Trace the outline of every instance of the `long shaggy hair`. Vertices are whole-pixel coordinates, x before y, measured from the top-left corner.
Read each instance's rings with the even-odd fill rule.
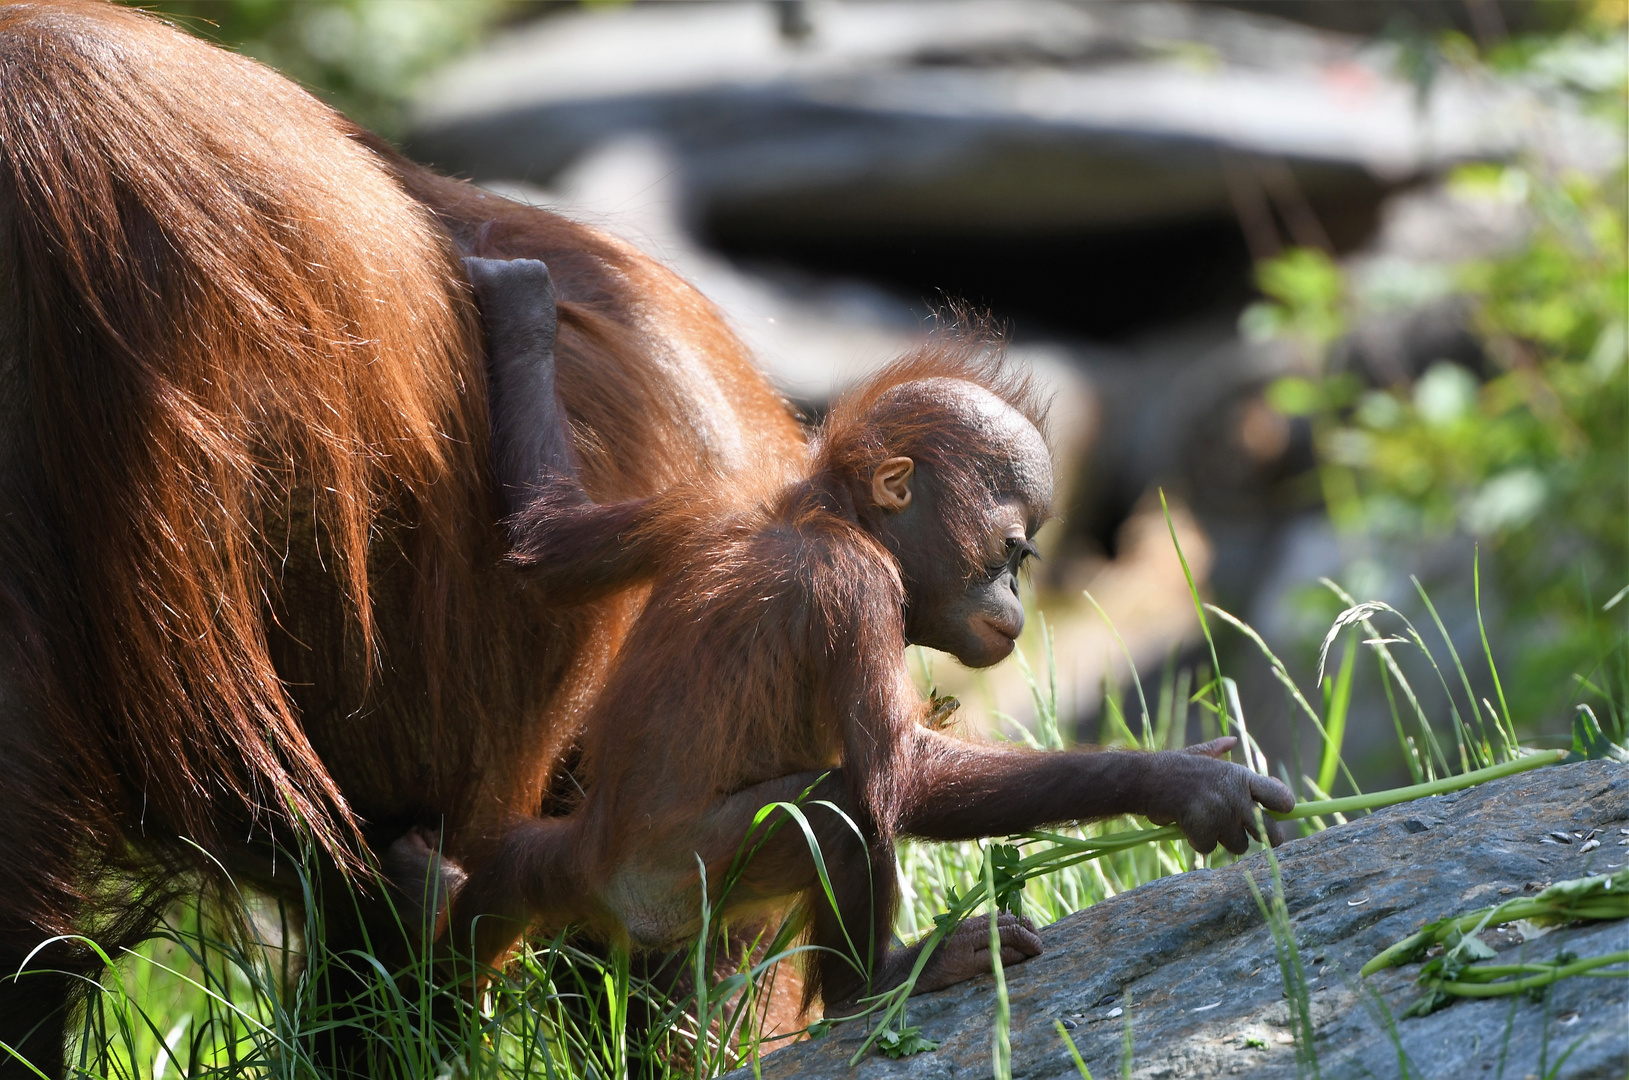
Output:
[[[568,608],[500,561],[506,546],[489,461],[483,337],[457,255],[544,259],[559,290],[558,384],[589,495],[608,500],[657,499],[695,482],[713,499],[770,486],[801,461],[798,427],[712,304],[628,243],[416,167],[270,70],[192,39],[136,10],[84,0],[0,3],[0,966],[0,1038],[50,1072],[60,1071],[63,1022],[102,966],[85,933],[112,955],[141,939],[168,895],[227,866],[238,881],[290,891],[269,841],[316,841],[322,873],[356,870],[368,841],[388,841],[412,825],[441,824],[449,853],[468,859],[510,818],[540,813],[643,596],[626,581],[601,581],[595,601]],[[399,928],[384,903],[364,891],[353,905],[328,892],[324,929],[334,949],[378,945]],[[38,970],[12,978],[25,955]]]
[[[267,652],[266,627],[290,544],[316,541],[344,585],[359,655],[375,654],[369,555],[381,545],[380,518],[406,529],[435,602],[419,606],[427,619],[459,619],[441,576],[457,574],[467,543],[459,530],[484,487],[485,411],[469,367],[481,357],[478,323],[447,239],[333,113],[278,75],[107,4],[0,7],[0,363],[6,427],[0,438],[0,597],[16,664],[60,753],[71,747],[88,815],[139,806],[142,820],[117,822],[128,832],[156,829],[214,845],[223,821],[275,814],[305,827],[333,854],[351,847],[352,815],[301,729]],[[238,100],[221,100],[223,68]]]

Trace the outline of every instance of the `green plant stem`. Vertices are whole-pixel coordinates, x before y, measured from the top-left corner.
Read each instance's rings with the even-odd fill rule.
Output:
[[[1424,783],[1357,796],[1300,803],[1290,813],[1270,815],[1280,820],[1294,820],[1314,816],[1376,809],[1424,797],[1456,791],[1485,782],[1561,762],[1569,752],[1562,750],[1546,750],[1493,766]]]
[[[1623,888],[1629,881],[1629,871],[1620,871],[1616,874],[1560,882],[1531,897],[1520,897],[1492,907],[1437,921],[1394,944],[1370,960],[1360,971],[1365,975],[1410,961],[1432,945],[1445,940],[1454,932],[1473,933],[1486,927],[1524,919],[1549,923],[1561,921],[1618,919],[1629,916],[1629,895]]]
[[[1452,981],[1464,983],[1492,983],[1499,979],[1515,975],[1547,974],[1575,964],[1587,964],[1590,969],[1621,962],[1629,963],[1629,952],[1620,952],[1600,957],[1588,957],[1566,963],[1554,962],[1549,963],[1535,962],[1495,965],[1479,964],[1462,969]],[[1598,972],[1593,977],[1609,978],[1616,977],[1629,977],[1629,970],[1615,972]],[[1574,971],[1570,974],[1588,974],[1588,971]]]
[[[1511,901],[1491,909],[1483,909],[1458,918],[1434,924],[1399,941],[1366,963],[1360,973],[1366,976],[1387,968],[1406,963],[1425,949],[1447,937],[1454,930],[1466,933],[1519,920],[1550,917],[1563,910],[1569,919],[1584,920],[1601,920],[1625,917],[1623,904],[1593,904],[1586,902],[1561,908],[1555,901],[1531,897]]]
[[[1549,750],[1490,767],[1425,783],[1336,799],[1301,802],[1289,813],[1270,815],[1279,820],[1296,820],[1317,816],[1373,810],[1430,796],[1456,791],[1482,783],[1560,762],[1566,757],[1567,751]],[[1071,866],[1077,855],[1096,856],[1158,841],[1182,839],[1182,831],[1173,825],[1150,829],[1128,830],[1084,839],[1042,830],[1021,833],[1023,839],[1051,842],[1055,847],[1024,859],[1017,869],[1026,874],[1037,868],[1070,859]]]
[[[1537,966],[1546,967],[1543,972],[1523,978],[1501,982],[1468,982],[1456,980],[1428,980],[1424,984],[1427,988],[1462,997],[1487,998],[1511,995],[1542,987],[1568,977],[1587,973],[1597,968],[1618,963],[1629,963],[1629,950],[1582,959],[1562,965],[1507,965],[1499,974],[1510,974]],[[1472,968],[1461,974],[1461,978],[1473,971],[1479,971],[1486,975],[1499,970],[1494,968]],[[1629,977],[1629,971],[1600,973],[1610,977]]]
[[[1566,756],[1566,751],[1544,751],[1503,764],[1426,783],[1353,797],[1302,803],[1287,814],[1272,816],[1285,820],[1374,809],[1463,788],[1559,762]],[[1181,830],[1173,825],[1150,829],[1130,830],[1085,839],[1041,830],[1020,834],[1023,839],[1047,842],[1053,846],[1022,859],[1011,872],[1019,882],[1145,844],[1184,838]],[[850,1059],[855,1065],[900,1011],[937,944],[989,896],[985,882],[980,879],[951,907],[946,917],[926,939],[910,975],[901,985],[878,999],[876,1004],[884,1007],[882,1017],[875,1030]]]

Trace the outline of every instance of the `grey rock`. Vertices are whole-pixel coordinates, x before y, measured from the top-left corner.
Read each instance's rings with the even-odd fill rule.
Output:
[[[1553,31],[1575,15],[1579,5],[1573,0],[1544,4],[1523,0],[1364,0],[1357,2],[1331,2],[1327,0],[1219,0],[1225,6],[1341,32],[1371,35],[1393,30],[1423,34],[1453,29],[1492,44],[1511,34]]]
[[[1628,859],[1620,848],[1541,845],[1550,831],[1612,834],[1629,823],[1629,768],[1607,761],[1549,768],[1383,811],[1287,844],[1278,850],[1285,895],[1309,988],[1318,1068],[1324,1078],[1400,1077],[1399,1048],[1407,1055],[1412,1077],[1621,1078],[1629,1067],[1629,984],[1619,978],[1570,978],[1554,985],[1542,1004],[1523,997],[1460,1001],[1430,1016],[1394,1020],[1417,996],[1418,963],[1359,979],[1362,963],[1424,922],[1486,906],[1558,880],[1605,872]],[[1223,869],[1194,871],[1147,884],[1045,928],[1045,954],[1008,971],[1013,1076],[1064,1079],[1078,1075],[1053,1023],[1064,1019],[1094,1077],[1119,1076],[1127,1025],[1133,1048],[1132,1075],[1146,1080],[1240,1074],[1263,1079],[1298,1076],[1287,1002],[1271,936],[1244,879],[1248,873],[1268,893],[1272,878],[1265,856],[1257,853]],[[849,1069],[863,1033],[841,1027],[822,1040],[797,1044],[762,1059],[765,1079],[990,1077],[995,998],[989,977],[911,1000],[908,1021],[942,1044],[938,1050],[895,1061],[871,1054]],[[1522,943],[1513,935],[1487,935],[1504,962],[1552,959],[1561,949],[1585,956],[1629,949],[1629,921],[1564,927]]]
[[[1232,220],[1241,184],[1330,209],[1462,159],[1506,156],[1531,142],[1535,111],[1573,153],[1604,139],[1521,91],[1443,72],[1426,102],[1397,74],[1388,49],[1275,20],[1194,4],[976,0],[829,2],[806,5],[809,33],[790,35],[770,5],[641,5],[566,15],[523,27],[442,71],[421,90],[413,152],[480,179],[547,179],[598,143],[631,135],[658,135],[673,143],[695,216],[716,231],[789,236],[1030,233],[1143,225],[1210,215]],[[1257,157],[1286,162],[1285,170],[1253,175]]]

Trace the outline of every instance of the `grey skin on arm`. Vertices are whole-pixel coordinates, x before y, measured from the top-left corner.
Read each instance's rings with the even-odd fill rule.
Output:
[[[659,499],[649,498],[601,506],[591,501],[581,486],[569,419],[557,391],[555,350],[560,324],[552,281],[545,263],[530,259],[498,260],[470,257],[462,260],[485,327],[487,346],[488,402],[494,483],[505,510],[513,546],[510,562],[526,586],[542,589],[562,607],[583,604],[649,579],[657,572],[667,546],[660,531],[648,528],[660,507]]]
[[[498,260],[470,257],[462,260],[479,305],[488,345],[488,397],[495,478],[511,512],[526,504],[536,486],[550,476],[575,476],[567,419],[556,390],[555,352],[558,318],[552,282],[544,262],[528,259]]]

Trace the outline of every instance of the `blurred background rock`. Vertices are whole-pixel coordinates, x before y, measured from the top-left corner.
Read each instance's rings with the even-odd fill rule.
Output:
[[[1561,738],[1595,683],[1622,679],[1624,604],[1602,609],[1629,581],[1629,379],[1624,366],[1625,0],[1230,0],[1226,3],[975,0],[530,4],[485,0],[213,0],[156,6],[185,27],[270,62],[433,166],[617,232],[676,269],[722,307],[803,415],[817,419],[830,396],[959,311],[991,316],[1016,361],[1033,367],[1056,391],[1054,435],[1066,485],[1036,584],[1054,641],[1062,716],[1082,740],[1120,741],[1137,718],[1124,652],[1136,660],[1150,702],[1204,686],[1212,664],[1156,492],[1163,488],[1190,569],[1205,596],[1255,627],[1309,694],[1319,641],[1343,604],[1316,580],[1328,575],[1360,600],[1386,600],[1440,644],[1416,577],[1463,660],[1474,698],[1507,699],[1524,736]],[[1318,753],[1256,645],[1213,619],[1222,670],[1237,680],[1244,715],[1274,761]],[[1013,661],[977,677],[924,656],[925,678],[963,699],[962,722],[987,729],[1031,722],[1031,690]],[[1393,727],[1380,678],[1360,680],[1344,754],[1363,783],[1403,779],[1365,769],[1366,746],[1395,763]],[[1428,715],[1446,724],[1458,675],[1396,646]],[[1494,688],[1481,645],[1471,572],[1480,550],[1482,615],[1504,680]],[[1045,670],[1045,646],[1033,631],[1022,644],[1033,668]],[[1187,712],[1192,739],[1214,724],[1202,703]],[[1088,588],[1124,638],[1124,649],[1081,591]]]

